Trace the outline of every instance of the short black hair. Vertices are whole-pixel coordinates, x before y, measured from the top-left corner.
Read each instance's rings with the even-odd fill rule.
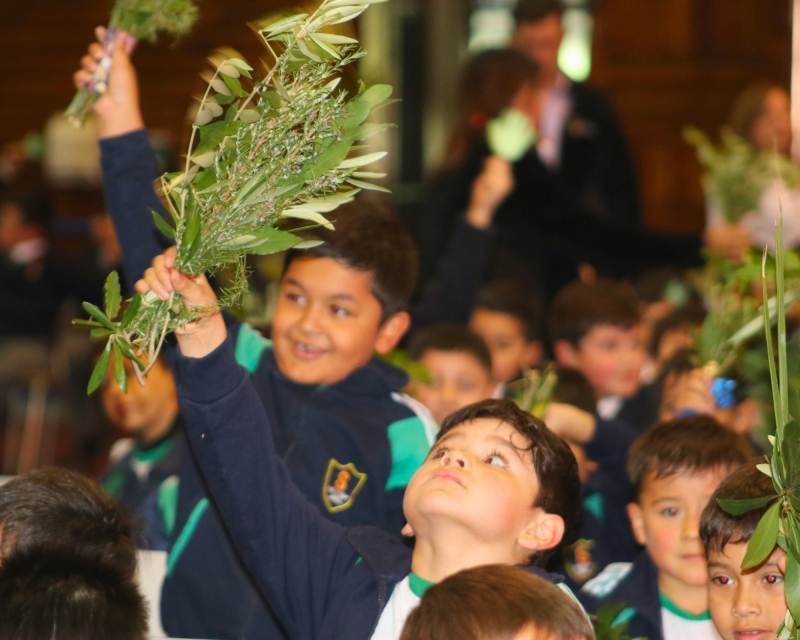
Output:
[[[576,601],[555,585],[526,570],[506,565],[487,565],[461,571],[430,587],[422,598],[420,604],[411,612],[401,634],[401,640],[480,640],[517,637],[520,631],[532,628],[538,637],[545,636],[554,640],[589,640],[595,637],[586,615]]]
[[[486,285],[479,290],[474,307],[474,309],[482,309],[493,312],[511,315],[522,323],[525,338],[529,342],[542,340],[541,315],[540,309],[533,294],[518,283],[511,281],[496,281]]]
[[[474,357],[490,376],[492,369],[492,362],[490,352],[482,338],[469,330],[466,326],[455,323],[441,323],[422,328],[413,334],[409,341],[407,352],[409,358],[413,361],[420,361],[428,351],[434,350],[451,353],[456,352],[466,353]]]
[[[310,241],[319,240],[323,243],[310,249],[293,249],[287,253],[285,268],[289,266],[294,259],[311,256],[321,258],[330,258],[343,263],[349,268],[372,274],[372,293],[381,305],[383,311],[381,323],[395,314],[408,309],[417,283],[418,269],[417,251],[410,233],[393,212],[364,198],[359,198],[354,202],[336,209],[329,216],[336,229],[332,231],[321,226],[302,233],[303,238]]]
[[[147,606],[132,576],[125,576],[118,568],[99,561],[91,555],[63,553],[57,550],[47,550],[40,548],[12,552],[9,557],[4,557],[0,569],[0,638],[7,640],[51,640],[55,639],[108,640],[144,640],[148,634]]]
[[[706,549],[706,553],[711,550],[722,551],[728,543],[745,543],[749,541],[762,517],[771,504],[755,509],[738,516],[727,513],[718,504],[718,499],[728,499],[743,500],[763,497],[775,494],[775,488],[771,478],[758,469],[756,465],[766,463],[766,458],[760,457],[749,461],[734,471],[720,484],[702,513],[700,524],[700,537]]]
[[[644,482],[649,478],[657,479],[684,473],[697,473],[722,467],[735,468],[745,463],[753,455],[752,448],[744,437],[720,425],[713,417],[706,415],[695,415],[657,423],[637,439],[631,447],[628,455],[627,472],[637,498],[641,495]]]
[[[495,419],[509,425],[526,438],[529,444],[528,450],[532,455],[534,468],[539,482],[539,491],[534,505],[547,513],[557,515],[563,519],[565,528],[563,541],[570,539],[577,527],[581,509],[581,488],[576,459],[566,442],[550,430],[543,421],[522,410],[511,400],[490,399],[469,405],[451,414],[445,419],[437,436],[437,441],[457,426],[480,419]],[[538,551],[531,555],[529,563],[542,567],[556,548]]]
[[[24,223],[28,225],[37,225],[46,231],[50,229],[52,225],[53,215],[54,217],[52,198],[46,189],[42,187],[34,187],[17,195],[5,203],[15,206],[19,211]]]
[[[557,15],[561,16],[564,12],[565,8],[561,0],[519,0],[514,15],[517,24],[524,23],[535,23],[551,15]]]
[[[555,370],[557,381],[552,397],[552,401],[571,405],[593,415],[597,414],[597,401],[596,392],[582,372],[569,367],[558,366]]]
[[[575,281],[562,288],[556,296],[552,304],[549,321],[549,332],[552,343],[564,340],[577,349],[581,340],[594,328],[601,325],[608,325],[629,329],[640,323],[640,313],[637,299],[632,287],[624,283],[602,279],[591,283]]]
[[[669,333],[673,331],[698,328],[702,324],[704,317],[702,313],[698,313],[693,309],[680,309],[658,320],[653,328],[651,340],[648,346],[648,350],[651,356],[657,356],[664,337]]]
[[[96,483],[73,471],[55,468],[43,468],[13,479],[0,488],[0,528],[2,535],[0,554],[4,559],[16,553],[26,553],[36,549],[44,549],[69,555],[79,553],[83,556],[91,556],[106,566],[113,567],[122,575],[132,579],[136,571],[138,531],[136,524]]]

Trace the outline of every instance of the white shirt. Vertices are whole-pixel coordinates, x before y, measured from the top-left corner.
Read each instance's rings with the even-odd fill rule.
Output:
[[[554,86],[543,92],[542,106],[539,124],[539,139],[536,146],[538,154],[543,163],[551,169],[558,169],[560,165],[562,141],[567,121],[572,110],[572,101],[570,97],[570,80],[560,73]]]
[[[685,617],[679,613],[665,607],[662,607],[661,611],[662,615],[662,623],[664,640],[722,640],[715,628],[710,618],[701,620],[691,619]]]
[[[382,613],[371,640],[395,640],[399,639],[409,613],[420,603],[420,598],[411,591],[410,584],[410,577],[406,576],[395,588],[387,604]]]

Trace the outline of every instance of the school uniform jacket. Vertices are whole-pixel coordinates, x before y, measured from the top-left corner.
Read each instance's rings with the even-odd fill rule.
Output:
[[[205,480],[238,549],[288,636],[295,640],[369,640],[396,585],[410,573],[412,552],[406,544],[384,531],[370,527],[345,527],[322,516],[293,484],[290,473],[277,454],[271,433],[272,422],[251,380],[235,360],[231,337],[204,359],[177,358],[180,375],[179,402],[186,418],[189,438]],[[530,568],[554,583],[561,578]]]
[[[247,325],[229,321],[232,347],[239,364],[248,372],[251,383],[269,416],[276,453],[282,458],[294,485],[323,516],[345,526],[374,524],[398,538],[403,524],[402,497],[408,480],[427,455],[437,428],[424,408],[400,392],[409,380],[403,371],[375,359],[335,385],[300,385],[285,377],[277,366],[270,342]],[[182,469],[168,565],[168,573],[162,593],[162,625],[172,636],[270,638],[281,637],[276,629],[262,622],[269,615],[246,570],[232,547],[221,518],[191,461],[187,459]],[[106,199],[122,245],[125,274],[142,274],[166,244],[159,239],[150,211],[162,209],[151,185],[157,169],[144,129],[100,142]],[[171,348],[167,354],[179,385],[182,373],[175,365],[178,349]],[[253,614],[242,619],[240,603],[261,600],[261,606],[243,608]],[[188,425],[193,418],[185,416]]]

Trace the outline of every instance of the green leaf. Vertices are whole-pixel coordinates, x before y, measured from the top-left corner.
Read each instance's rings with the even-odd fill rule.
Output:
[[[73,319],[72,324],[77,326],[94,327],[101,327],[101,324],[93,320]]]
[[[777,501],[770,507],[761,519],[755,530],[751,539],[748,544],[747,550],[742,563],[742,569],[748,569],[759,566],[773,551],[777,543],[779,528],[779,523],[781,502]]]
[[[111,341],[109,341],[101,355],[99,360],[93,371],[88,384],[87,393],[91,394],[99,387],[103,380],[109,364],[110,357]]]
[[[367,102],[360,100],[355,100],[348,103],[346,107],[349,115],[348,119],[343,119],[342,123],[345,128],[351,128],[361,124],[368,118],[370,111],[370,107]]]
[[[141,307],[142,297],[140,293],[136,293],[130,300],[122,318],[120,325],[121,329],[125,329],[133,320]]]
[[[780,454],[782,458],[785,472],[784,486],[788,488],[793,488],[800,484],[800,424],[794,421],[785,426],[783,436],[780,447]]]
[[[142,361],[135,355],[132,349],[128,343],[123,340],[119,339],[114,343],[118,345],[123,354],[131,360],[141,371],[145,371],[146,367]]]
[[[235,134],[238,129],[244,124],[239,121],[217,121],[199,128],[200,140],[192,155],[194,156],[201,155],[207,152],[216,150],[220,143],[227,137]]]
[[[221,75],[222,80],[234,96],[241,97],[246,97],[249,95],[248,92],[243,89],[240,81],[236,78],[231,77],[227,75]]]
[[[98,321],[102,325],[113,332],[116,332],[116,327],[98,307],[88,302],[83,302],[82,306],[86,312]]]
[[[108,318],[113,320],[119,312],[121,301],[121,293],[118,272],[112,271],[108,276],[105,283],[104,292],[105,313]]]
[[[91,338],[102,338],[107,337],[114,334],[112,331],[103,327],[93,329],[90,333]]]
[[[390,85],[382,84],[377,84],[370,87],[359,96],[359,100],[369,105],[370,109],[374,109],[382,104],[391,97],[394,88]]]
[[[173,228],[165,221],[161,214],[154,210],[150,210],[152,215],[156,226],[160,232],[168,238],[175,240],[175,232]]]
[[[765,506],[778,497],[777,495],[770,495],[757,498],[745,499],[717,499],[717,503],[725,512],[735,516],[738,516],[748,512]]]
[[[792,554],[788,554],[786,560],[786,568],[784,590],[786,601],[793,618],[800,621],[800,566],[796,557]]]
[[[113,344],[114,360],[114,374],[118,385],[123,392],[127,394],[127,376],[125,370],[123,357],[119,346],[115,340]]]
[[[291,233],[272,228],[266,228],[257,232],[257,235],[264,238],[263,242],[253,248],[247,250],[248,254],[266,255],[285,251],[294,247],[302,242],[302,238],[298,237]]]
[[[185,228],[183,240],[184,253],[182,257],[185,262],[189,262],[199,249],[201,234],[201,218],[198,212],[192,207],[190,208],[187,202],[187,208],[188,220]]]

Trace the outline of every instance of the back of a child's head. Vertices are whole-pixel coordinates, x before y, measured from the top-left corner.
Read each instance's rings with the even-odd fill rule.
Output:
[[[776,493],[771,478],[758,469],[756,465],[767,462],[764,457],[751,459],[733,472],[719,485],[702,514],[700,522],[700,536],[707,553],[712,550],[721,552],[728,543],[736,544],[749,542],[758,524],[770,505],[766,505],[746,512],[740,515],[731,515],[719,505],[718,500],[746,500],[765,497]]]
[[[522,410],[513,401],[492,399],[470,405],[452,414],[445,419],[437,436],[437,440],[460,425],[482,419],[493,419],[507,424],[524,437],[526,442],[525,450],[530,452],[539,485],[535,506],[547,513],[560,516],[564,523],[564,539],[569,539],[578,523],[581,508],[581,485],[575,458],[567,443],[550,430],[543,421]],[[528,560],[532,564],[542,567],[554,549],[536,551]]]
[[[454,323],[441,323],[423,328],[413,334],[408,342],[407,355],[413,361],[421,361],[429,351],[439,351],[449,353],[462,353],[470,355],[486,370],[487,375],[491,375],[492,367],[491,355],[484,341],[465,326]]]
[[[561,0],[520,0],[517,4],[514,14],[515,19],[517,23],[535,23],[551,15],[562,15],[565,9],[564,4]]]
[[[127,578],[132,578],[136,572],[137,532],[135,524],[98,485],[80,474],[64,469],[44,468],[13,479],[0,488],[0,557],[4,561],[15,554],[24,554],[39,549],[96,558],[98,562],[115,570]]]
[[[627,469],[628,475],[637,497],[641,495],[644,485],[650,480],[682,475],[693,475],[720,469],[733,469],[745,463],[752,455],[752,449],[744,437],[725,428],[712,417],[705,415],[696,415],[657,423],[636,440],[629,450]]]
[[[555,370],[557,381],[552,397],[552,401],[571,405],[591,414],[596,414],[597,408],[597,399],[595,391],[586,377],[579,371],[571,367],[558,366]]]
[[[416,286],[418,271],[417,251],[410,233],[393,212],[364,198],[359,198],[354,202],[339,208],[328,215],[336,230],[318,227],[302,233],[303,237],[310,241],[323,241],[320,245],[313,248],[289,251],[286,260],[287,269],[294,259],[306,257],[331,258],[356,271],[367,273],[372,275],[372,292],[382,307],[382,321],[397,313],[408,309]]]
[[[132,576],[126,575],[118,568],[99,561],[91,556],[40,548],[25,550],[16,550],[0,564],[0,637],[4,640],[135,640],[145,640],[148,631],[147,608]]]
[[[637,326],[640,321],[640,313],[638,303],[633,288],[624,283],[607,280],[599,280],[591,283],[576,281],[567,285],[559,291],[552,303],[549,320],[549,337],[553,344],[563,340],[577,348],[584,337],[595,327],[606,325],[627,329]]]
[[[528,342],[540,341],[542,337],[542,328],[541,313],[534,295],[518,283],[510,281],[497,281],[482,287],[478,293],[474,307],[475,310],[483,310],[508,315],[519,321],[525,337]]]
[[[585,615],[575,601],[559,588],[536,575],[519,568],[505,565],[488,565],[462,571],[429,588],[416,609],[409,615],[401,635],[401,640],[503,640],[517,637],[534,638],[538,640],[589,640],[593,638],[593,632]]]

